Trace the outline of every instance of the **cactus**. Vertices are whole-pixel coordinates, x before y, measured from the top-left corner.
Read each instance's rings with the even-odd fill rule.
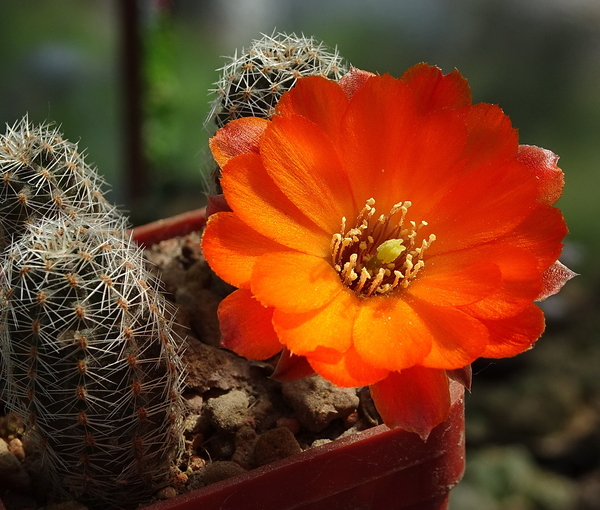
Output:
[[[142,252],[122,235],[116,235],[94,216],[76,215],[43,220],[27,226],[26,232],[8,249],[3,262],[0,295],[4,301],[0,344],[7,382],[7,409],[24,417],[42,452],[44,472],[58,492],[56,498],[70,497],[86,503],[91,508],[118,508],[143,502],[153,491],[169,483],[171,463],[181,447],[181,426],[183,414],[180,350],[171,329],[171,312],[159,291],[157,282],[146,269]]]
[[[304,36],[299,37],[294,34],[274,33],[253,41],[249,49],[238,56],[237,51],[227,64],[220,69],[222,75],[212,91],[217,94],[206,123],[214,121],[219,129],[231,120],[242,117],[253,116],[268,118],[273,114],[275,106],[283,93],[293,87],[297,78],[304,76],[320,75],[337,81],[347,70],[337,50],[331,51],[312,37],[308,38]]]
[[[219,129],[233,119],[251,116],[269,118],[273,115],[276,105],[283,93],[293,87],[299,77],[318,75],[331,79],[338,80],[347,72],[347,68],[336,49],[331,51],[313,37],[298,36],[294,34],[274,33],[270,36],[265,35],[260,39],[254,40],[248,50],[242,49],[240,57],[236,52],[220,70],[221,75],[211,92],[217,94],[204,125],[215,125]],[[209,196],[222,193],[219,181],[220,173],[218,168],[213,171],[203,168],[203,174],[207,176],[205,183]]]
[[[86,164],[84,156],[78,152],[77,145],[64,139],[57,129],[50,124],[32,126],[26,116],[11,127],[7,127],[6,133],[0,136],[0,251],[5,249],[12,242],[17,240],[25,232],[27,224],[34,223],[37,219],[56,217],[63,214],[72,217],[84,214],[104,218],[105,222],[112,222],[115,229],[124,229],[125,220],[115,207],[108,203],[102,193],[104,182],[94,169]]]

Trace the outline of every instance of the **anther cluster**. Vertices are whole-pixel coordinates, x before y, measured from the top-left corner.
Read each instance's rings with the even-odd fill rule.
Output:
[[[423,255],[437,237],[433,234],[418,241],[418,232],[428,224],[424,220],[419,223],[405,220],[412,202],[406,201],[395,204],[387,215],[383,214],[376,218],[375,200],[370,198],[358,215],[354,225],[347,230],[346,217],[342,218],[340,232],[332,235],[331,248],[333,265],[343,283],[361,297],[387,294],[397,289],[406,288],[425,265]],[[393,216],[398,216],[392,221]]]

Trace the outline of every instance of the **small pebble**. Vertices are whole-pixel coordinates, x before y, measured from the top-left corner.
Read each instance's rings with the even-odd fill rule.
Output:
[[[19,438],[12,438],[8,443],[8,450],[21,462],[23,462],[26,456],[23,444]]]
[[[227,461],[217,461],[206,465],[203,471],[204,482],[208,485],[240,474],[245,472],[245,470],[235,462]]]
[[[284,427],[289,429],[293,434],[299,433],[301,429],[301,423],[297,419],[293,418],[286,417],[282,417],[277,420],[277,427],[280,428]]]
[[[253,465],[254,448],[258,438],[256,431],[252,427],[245,426],[238,430],[235,436],[235,446],[236,448],[231,460],[235,462],[245,469],[252,469]]]
[[[173,477],[173,485],[175,488],[179,488],[186,484],[188,480],[188,476],[186,473],[180,472]]]
[[[4,440],[0,438],[0,486],[20,491],[27,491],[30,489],[31,481],[29,474],[25,470],[22,465],[14,454],[10,452],[7,444]]]
[[[349,415],[344,418],[344,426],[348,428],[353,427],[358,422],[360,418],[359,413],[355,411],[355,412],[350,413]]]
[[[175,488],[170,486],[166,487],[165,487],[157,492],[156,497],[161,500],[171,499],[172,498],[176,496],[177,496],[177,492]]]
[[[232,432],[243,426],[247,421],[248,415],[249,399],[245,392],[238,390],[233,390],[223,395],[215,398],[208,399],[204,405],[214,426],[218,429],[228,432]]]
[[[206,465],[206,460],[198,456],[193,455],[189,458],[188,463],[188,468],[193,471],[197,471],[200,469],[204,468]]]
[[[208,453],[209,458],[216,461],[229,460],[235,451],[234,436],[231,434],[226,434],[222,435],[217,435],[213,436],[203,444],[202,450]]]
[[[331,443],[333,441],[329,439],[316,439],[311,445],[312,448],[320,446]]]
[[[343,418],[356,411],[359,404],[359,399],[354,388],[340,388],[317,375],[282,383],[282,392],[285,398],[296,412],[298,418],[304,427],[313,432],[318,432],[322,430],[332,421],[337,418]]]
[[[302,450],[293,433],[286,427],[271,429],[260,436],[257,441],[254,450],[254,465],[258,467],[290,456],[301,452]]]
[[[184,395],[185,402],[187,407],[192,413],[199,414],[201,413],[203,405],[203,396],[195,392],[186,392]]]

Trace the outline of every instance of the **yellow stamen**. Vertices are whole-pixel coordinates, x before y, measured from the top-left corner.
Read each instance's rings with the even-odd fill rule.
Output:
[[[332,265],[339,274],[343,284],[350,288],[360,297],[369,297],[375,295],[385,295],[397,289],[407,288],[410,283],[425,266],[424,254],[437,237],[433,234],[421,239],[420,230],[429,224],[425,221],[406,221],[411,202],[407,201],[396,203],[387,215],[381,214],[376,218],[375,200],[370,198],[359,213],[353,226],[347,230],[347,220],[344,216],[341,221],[340,232],[333,235],[331,242]],[[399,212],[399,218],[391,218]]]

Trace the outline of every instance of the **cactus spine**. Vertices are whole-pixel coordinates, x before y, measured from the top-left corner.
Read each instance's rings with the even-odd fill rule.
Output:
[[[274,114],[276,105],[283,93],[292,88],[299,77],[318,75],[337,81],[349,70],[336,50],[329,50],[322,42],[318,42],[314,37],[296,36],[296,34],[274,33],[270,36],[263,34],[262,38],[252,41],[248,50],[242,49],[240,57],[237,51],[222,68],[218,69],[222,74],[211,91],[217,96],[213,102],[205,124],[220,128],[232,120],[250,116],[269,118]],[[220,173],[218,168],[213,171],[207,171],[206,186],[210,195],[216,195],[222,192],[219,181]]]
[[[120,508],[144,502],[157,489],[169,483],[172,463],[181,450],[183,413],[181,352],[171,328],[173,313],[162,296],[157,280],[147,271],[142,251],[124,235],[125,218],[102,197],[102,180],[77,152],[77,147],[48,126],[32,127],[25,118],[0,137],[0,232],[3,251],[0,260],[0,363],[8,410],[22,416],[42,452],[42,466],[57,499],[74,498],[93,508]]]
[[[26,116],[12,127],[8,127],[5,134],[0,136],[0,250],[4,250],[12,241],[16,241],[26,230],[26,226],[41,218],[54,218],[62,214],[72,217],[83,215],[103,218],[106,223],[112,223],[115,228],[124,228],[125,220],[118,210],[105,200],[102,190],[104,182],[94,169],[86,164],[84,156],[78,152],[77,145],[64,139],[56,127],[48,124],[37,126],[31,125]]]
[[[282,94],[293,87],[298,77],[318,75],[335,80],[340,79],[348,70],[336,50],[332,51],[326,48],[324,44],[311,37],[299,37],[294,34],[275,33],[253,41],[248,50],[242,50],[240,57],[236,52],[220,70],[222,75],[212,91],[217,94],[206,123],[214,121],[219,129],[231,120],[242,117],[251,116],[269,118],[274,112],[275,107]]]
[[[142,502],[159,486],[168,483],[172,458],[179,446],[179,426],[183,416],[180,394],[182,368],[178,348],[170,329],[170,313],[153,277],[145,268],[142,252],[122,237],[103,230],[103,226],[91,221],[61,219],[40,222],[9,249],[4,267],[3,293],[6,300],[2,344],[8,381],[8,408],[25,418],[42,448],[44,462],[53,483],[88,505],[109,508]]]

